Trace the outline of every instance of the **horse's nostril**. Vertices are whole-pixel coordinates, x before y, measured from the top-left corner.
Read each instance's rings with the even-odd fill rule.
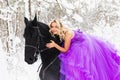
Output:
[[[31,61],[33,61],[33,59],[31,58],[28,59]]]
[[[24,60],[26,61],[25,62],[29,63],[27,64],[32,64],[33,62],[31,57],[31,59],[29,58]]]

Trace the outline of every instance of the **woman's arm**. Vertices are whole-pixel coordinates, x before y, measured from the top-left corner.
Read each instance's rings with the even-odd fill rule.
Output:
[[[64,46],[62,47],[58,45],[53,41],[50,42],[52,43],[47,43],[46,47],[47,46],[49,48],[55,47],[57,49],[61,52],[67,52],[70,46],[71,40],[73,36],[73,33],[69,32],[66,32],[64,42]]]
[[[71,40],[71,33],[67,32],[65,36],[64,42],[64,46],[62,47],[56,44],[55,45],[55,49],[56,47],[59,51],[63,52],[67,52],[70,46]]]

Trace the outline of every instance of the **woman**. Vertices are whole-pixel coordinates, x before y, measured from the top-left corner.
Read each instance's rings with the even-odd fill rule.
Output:
[[[64,24],[59,21],[61,20],[53,20],[52,22],[51,20],[49,27],[50,27],[50,31],[51,35],[59,35],[61,41],[64,41],[64,43],[62,47],[58,45],[53,41],[50,42],[52,43],[48,43],[45,45],[49,48],[53,48],[54,47],[58,49],[61,53],[59,56],[59,58],[61,61],[60,71],[61,75],[60,80],[120,80],[120,58],[117,54],[117,51],[108,43],[101,40],[97,38],[86,34],[78,30],[71,30],[63,25]]]

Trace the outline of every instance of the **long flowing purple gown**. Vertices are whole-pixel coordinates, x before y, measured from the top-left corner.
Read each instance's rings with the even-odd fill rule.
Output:
[[[78,30],[74,31],[75,34],[71,41],[71,45],[69,49],[66,53],[61,53],[59,56],[59,58],[61,61],[60,71],[61,75],[60,80],[120,80],[120,56],[117,55],[117,50],[114,49],[112,45],[107,42],[104,42],[104,41],[92,36],[85,34]]]

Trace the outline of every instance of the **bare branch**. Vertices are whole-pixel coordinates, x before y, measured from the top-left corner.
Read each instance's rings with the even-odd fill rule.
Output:
[[[58,0],[56,0],[57,4],[56,10],[57,14],[57,15],[60,19],[60,12],[61,10]]]

